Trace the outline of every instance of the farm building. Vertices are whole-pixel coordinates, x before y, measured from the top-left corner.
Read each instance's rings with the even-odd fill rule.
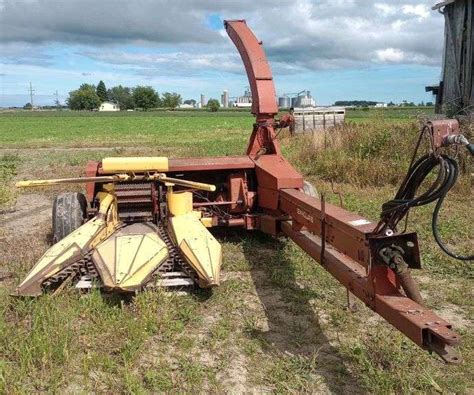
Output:
[[[444,15],[445,23],[444,47],[441,82],[437,85],[426,87],[426,91],[432,91],[436,96],[436,113],[465,114],[474,112],[474,32],[473,28],[474,22],[474,0],[445,0],[431,7]]]
[[[345,117],[345,107],[340,107],[331,106],[327,107],[314,107],[294,108],[293,113],[294,119],[295,117],[294,133],[308,133],[325,130],[336,125],[344,123]]]
[[[110,102],[104,102],[100,105],[99,110],[100,111],[120,111],[120,108],[118,104]]]
[[[194,109],[195,107],[194,105],[186,103],[182,104],[181,104],[176,107],[176,108],[183,109]]]

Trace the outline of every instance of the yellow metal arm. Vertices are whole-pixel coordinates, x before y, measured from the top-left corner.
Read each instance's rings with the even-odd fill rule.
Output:
[[[19,188],[29,187],[48,186],[63,184],[77,183],[98,182],[112,182],[127,181],[131,179],[131,177],[127,175],[115,175],[113,176],[82,177],[72,178],[53,179],[33,180],[27,180],[16,182],[15,186]]]
[[[203,190],[212,192],[216,190],[216,189],[215,185],[204,183],[197,182],[186,180],[168,177],[164,173],[162,174],[158,174],[158,176],[157,180],[158,180],[165,183],[171,183],[177,185],[189,187],[191,188]]]
[[[155,181],[171,183],[178,185],[212,192],[216,190],[215,185],[174,178],[167,177],[165,173],[155,173],[151,174],[140,175],[128,174],[119,174],[107,176],[85,177],[69,178],[42,180],[30,180],[20,181],[15,184],[17,188],[27,187],[50,186],[54,185],[74,183],[101,182],[114,182],[137,181]]]

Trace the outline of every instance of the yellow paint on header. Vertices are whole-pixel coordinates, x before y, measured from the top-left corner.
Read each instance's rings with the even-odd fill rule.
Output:
[[[150,171],[163,172],[168,171],[168,157],[112,157],[102,159],[102,168],[104,173],[133,172],[152,172]]]
[[[167,193],[167,197],[168,209],[171,215],[175,216],[187,214],[193,212],[193,196],[191,192],[170,192],[172,193]]]

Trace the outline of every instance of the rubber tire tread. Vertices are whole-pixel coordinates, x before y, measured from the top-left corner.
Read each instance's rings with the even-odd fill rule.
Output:
[[[82,193],[72,192],[68,192],[58,195],[55,199],[53,205],[52,219],[53,239],[53,243],[56,243],[71,233],[82,225],[86,217],[87,199]]]

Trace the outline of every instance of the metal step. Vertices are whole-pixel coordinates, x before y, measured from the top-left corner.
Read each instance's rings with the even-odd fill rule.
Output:
[[[190,278],[188,277],[184,277],[186,278],[167,278],[159,280],[156,282],[156,286],[161,287],[186,287],[193,286],[195,285],[194,281]],[[150,285],[153,286],[153,284]]]

